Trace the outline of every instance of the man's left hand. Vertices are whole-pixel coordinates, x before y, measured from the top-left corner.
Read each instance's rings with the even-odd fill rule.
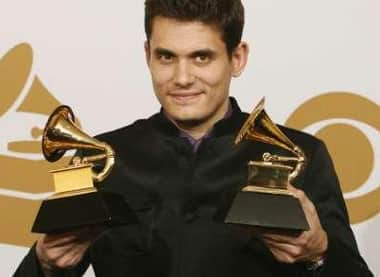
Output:
[[[305,262],[311,262],[316,261],[324,257],[328,247],[328,240],[327,235],[321,225],[315,206],[309,199],[302,190],[297,189],[289,183],[288,188],[300,202],[310,227],[309,231],[304,231],[300,233],[288,232],[262,228],[258,229],[255,228],[256,232],[255,233],[262,238],[264,242],[278,261],[286,263]]]

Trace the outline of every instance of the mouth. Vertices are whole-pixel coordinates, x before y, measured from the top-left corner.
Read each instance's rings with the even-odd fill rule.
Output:
[[[188,91],[186,92],[173,92],[169,93],[169,97],[171,97],[176,103],[181,104],[188,104],[193,102],[199,99],[199,98],[203,93],[200,91],[194,91],[188,92]]]

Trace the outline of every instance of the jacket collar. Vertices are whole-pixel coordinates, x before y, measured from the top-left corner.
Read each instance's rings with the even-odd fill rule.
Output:
[[[231,116],[222,119],[217,122],[213,127],[212,132],[215,137],[231,134],[235,134],[239,131],[248,115],[248,114],[242,112],[235,98],[230,97],[230,101],[232,110]],[[169,136],[180,136],[180,130],[176,127],[174,123],[167,118],[164,113],[163,108],[161,108],[160,112],[152,116],[151,119],[154,127],[159,131]]]

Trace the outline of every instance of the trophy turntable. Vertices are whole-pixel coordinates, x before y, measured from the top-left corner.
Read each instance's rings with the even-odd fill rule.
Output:
[[[43,131],[42,146],[43,155],[47,161],[54,162],[60,159],[67,150],[93,150],[99,153],[89,156],[75,156],[72,160],[72,164],[64,168],[51,171],[54,181],[55,193],[47,199],[42,202],[32,228],[32,232],[39,233],[48,233],[64,231],[82,226],[101,224],[106,226],[133,223],[137,222],[137,218],[121,195],[104,190],[98,190],[92,182],[100,183],[108,176],[115,162],[115,154],[112,148],[106,143],[91,137],[85,133],[76,125],[74,115],[70,107],[62,105],[58,107],[50,116]],[[93,169],[94,162],[104,161],[103,167],[99,172]]]
[[[244,140],[252,140],[275,146],[292,154],[294,156],[287,156],[272,154],[268,152],[262,153],[263,161],[249,161],[248,166],[248,178],[247,185],[242,188],[237,194],[224,221],[227,223],[294,230],[308,230],[309,226],[299,200],[287,189],[287,184],[295,179],[303,169],[306,161],[306,157],[302,149],[291,141],[269,117],[264,109],[264,97],[255,108],[244,124],[236,138],[235,144],[239,144]]]

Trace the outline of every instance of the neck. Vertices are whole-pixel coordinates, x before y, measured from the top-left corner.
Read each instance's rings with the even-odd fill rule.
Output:
[[[213,125],[213,123],[211,126],[198,124],[195,122],[174,122],[175,125],[182,131],[186,133],[192,137],[193,138],[198,140],[199,139],[206,135],[211,129]]]
[[[200,120],[191,120],[183,121],[175,120],[171,118],[167,115],[167,116],[177,127],[177,128],[191,136],[191,137],[195,139],[199,139],[206,135],[213,127],[215,123],[227,116],[228,113],[230,108],[230,103],[231,102],[227,101],[226,102],[220,110],[219,112],[209,118],[204,119]]]

